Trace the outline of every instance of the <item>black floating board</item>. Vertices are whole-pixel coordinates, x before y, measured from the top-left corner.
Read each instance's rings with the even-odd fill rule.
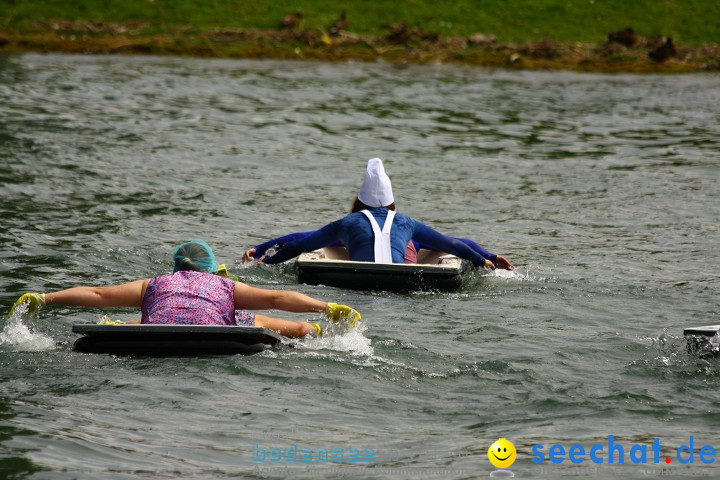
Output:
[[[449,256],[442,264],[401,264],[381,263],[326,259],[318,252],[303,253],[296,262],[298,282],[310,285],[320,285],[357,290],[368,290],[399,292],[424,291],[455,291],[459,289],[466,274],[472,270],[472,262]]]
[[[118,325],[74,324],[71,331],[84,335],[75,341],[73,349],[80,352],[125,355],[131,354],[153,356],[178,356],[252,354],[260,352],[281,342],[280,335],[270,330],[259,327],[208,325],[157,325],[135,324]]]
[[[691,327],[684,329],[684,335],[686,336],[690,335],[703,336],[711,337],[716,335],[720,330],[720,325],[710,325],[708,326]]]

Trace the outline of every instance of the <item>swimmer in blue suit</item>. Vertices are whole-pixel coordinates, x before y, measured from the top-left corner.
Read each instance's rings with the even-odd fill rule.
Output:
[[[393,263],[406,263],[408,255],[408,245],[412,239],[415,249],[419,247],[439,252],[446,252],[471,261],[478,267],[514,269],[513,265],[501,255],[492,254],[471,240],[448,237],[420,222],[400,213],[396,213],[391,183],[379,158],[369,160],[363,184],[350,214],[315,231],[293,233],[264,243],[246,251],[243,260],[259,259],[268,264],[281,263],[302,253],[333,245],[343,245],[347,248],[350,260]],[[267,251],[272,247],[278,248],[272,255]]]

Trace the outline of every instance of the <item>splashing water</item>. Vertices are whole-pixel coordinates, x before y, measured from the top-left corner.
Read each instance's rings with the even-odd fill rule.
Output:
[[[0,333],[0,345],[16,347],[19,351],[39,351],[48,350],[55,347],[55,341],[50,337],[42,333],[33,331],[27,324],[27,316],[28,304],[22,304],[17,307]]]
[[[529,267],[512,270],[496,269],[488,272],[488,276],[502,278],[507,279],[511,279],[523,281],[531,280],[530,276]]]
[[[322,349],[349,353],[360,356],[370,356],[374,355],[374,350],[371,344],[371,340],[362,334],[368,327],[364,324],[360,324],[357,328],[349,330],[340,326],[331,324],[327,327],[322,335],[318,337],[307,337],[300,340],[296,343],[296,348],[311,350],[318,350]]]

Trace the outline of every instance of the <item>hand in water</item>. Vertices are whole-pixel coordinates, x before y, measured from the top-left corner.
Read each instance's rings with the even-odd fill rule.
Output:
[[[27,302],[28,306],[27,312],[32,313],[40,310],[44,308],[46,304],[45,301],[45,295],[36,293],[25,293],[16,301],[12,307],[8,316],[11,317],[17,307]]]
[[[243,263],[248,263],[256,261],[258,262],[262,262],[264,258],[268,257],[272,257],[277,251],[277,246],[274,246],[266,250],[265,255],[256,259],[254,256],[257,251],[255,247],[252,247],[245,251],[243,255],[243,260],[242,258]]]
[[[496,263],[497,268],[509,270],[513,270],[516,268],[504,257],[499,255],[498,254]]]
[[[243,263],[248,263],[254,261],[254,255],[256,252],[256,248],[252,247],[250,248],[244,252],[242,260]]]
[[[349,306],[333,303],[328,303],[326,309],[326,314],[333,322],[337,323],[344,319],[353,329],[361,320],[361,314],[357,311]]]

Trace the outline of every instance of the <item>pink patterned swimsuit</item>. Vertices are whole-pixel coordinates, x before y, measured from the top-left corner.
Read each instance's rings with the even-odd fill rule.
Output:
[[[203,325],[254,325],[254,314],[243,311],[234,311],[234,281],[214,274],[192,271],[180,271],[175,273],[154,277],[149,282],[141,306],[141,324],[180,324]]]

